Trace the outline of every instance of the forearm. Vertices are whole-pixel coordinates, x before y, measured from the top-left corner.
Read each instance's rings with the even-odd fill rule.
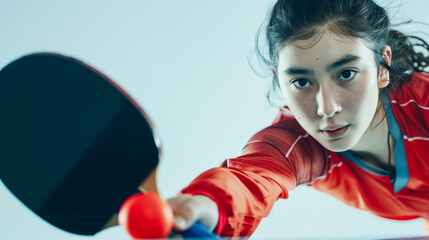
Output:
[[[231,168],[215,168],[205,172],[199,176],[186,188],[182,190],[182,193],[197,194],[204,194],[216,202],[219,212],[219,221],[215,232],[223,236],[237,237],[250,236],[255,230],[262,218],[267,216],[275,202],[280,197],[285,197],[283,190],[279,185],[271,180],[254,173]]]

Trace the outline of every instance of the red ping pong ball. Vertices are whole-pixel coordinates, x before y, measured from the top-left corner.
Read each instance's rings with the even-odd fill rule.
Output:
[[[168,202],[155,193],[148,192],[143,194],[141,193],[133,195],[124,202],[119,211],[118,217],[118,221],[121,226],[124,227],[128,234],[134,239],[151,238],[167,238],[173,227],[173,210]]]

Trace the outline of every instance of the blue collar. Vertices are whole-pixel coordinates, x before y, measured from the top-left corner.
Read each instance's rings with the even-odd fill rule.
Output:
[[[382,97],[383,106],[387,115],[388,126],[390,133],[395,140],[396,144],[394,151],[394,155],[396,175],[394,181],[394,193],[396,193],[407,186],[409,178],[408,166],[405,151],[403,140],[403,136],[400,128],[393,114],[388,96],[384,96],[386,97]],[[389,172],[383,169],[377,167],[362,160],[355,156],[349,151],[343,152],[338,152],[338,154],[343,156],[359,167],[366,171],[379,176],[384,176],[389,175]],[[374,169],[378,170],[382,173],[375,172],[367,166],[370,166]]]

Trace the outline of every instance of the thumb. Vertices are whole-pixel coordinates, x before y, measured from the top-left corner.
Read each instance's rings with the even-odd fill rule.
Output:
[[[194,204],[195,203],[192,198],[187,198],[189,199],[184,200],[180,206],[176,209],[175,208],[174,217],[174,228],[180,231],[181,231],[185,230],[189,228],[196,222],[201,218],[200,213],[199,206]]]
[[[183,217],[179,215],[175,215],[174,220],[174,228],[179,230],[181,231],[186,229],[190,227],[189,221],[187,220]]]
[[[206,227],[209,231],[213,231],[217,225],[218,219],[219,218],[217,206],[215,202],[209,198],[203,195],[188,195],[184,194],[168,200],[173,207],[174,213],[174,227],[176,230],[183,231],[191,227],[194,223],[198,221],[202,225]]]

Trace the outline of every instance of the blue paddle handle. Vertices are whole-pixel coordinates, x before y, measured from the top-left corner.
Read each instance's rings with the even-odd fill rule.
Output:
[[[222,237],[218,236],[214,233],[209,231],[199,223],[196,223],[193,225],[188,229],[184,231],[179,232],[174,230],[174,232],[181,235],[185,238],[205,238],[216,239],[220,240],[223,239]]]

